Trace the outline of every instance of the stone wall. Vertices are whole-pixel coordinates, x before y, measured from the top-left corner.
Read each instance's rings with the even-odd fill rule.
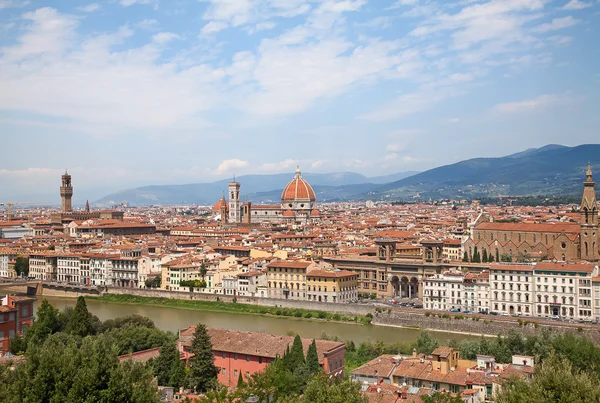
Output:
[[[368,313],[374,313],[374,307],[370,305],[352,304],[343,304],[278,299],[237,296],[235,301],[238,303],[287,308],[299,308],[311,310],[321,310],[334,313],[357,315],[365,315]],[[209,301],[216,301],[218,297],[220,301],[227,302],[233,302],[234,297],[230,296],[202,293],[195,293],[175,291],[125,288],[108,288],[104,293],[108,294],[125,295],[132,295],[146,297]]]
[[[448,313],[450,319],[432,315],[426,316],[424,311],[407,311],[382,309],[383,311],[374,313],[373,324],[379,325],[413,327],[450,332],[457,332],[473,334],[494,335],[500,334],[505,335],[511,330],[516,330],[526,337],[531,335],[538,334],[545,328],[555,332],[567,332],[583,334],[588,337],[596,344],[600,345],[600,327],[583,324],[567,324],[559,322],[550,322],[538,321],[533,318],[520,318],[524,324],[520,325],[515,319],[504,319],[500,317],[493,317],[482,315],[459,315],[464,319],[455,319],[455,314]],[[474,321],[473,318],[480,318]],[[525,325],[525,321],[530,322]],[[581,332],[577,329],[581,327]]]

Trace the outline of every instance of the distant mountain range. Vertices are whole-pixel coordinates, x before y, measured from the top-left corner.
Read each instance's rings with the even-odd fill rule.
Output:
[[[138,188],[125,190],[110,194],[95,202],[96,205],[113,205],[125,201],[132,205],[193,204],[213,204],[227,192],[229,180],[222,180],[214,182],[178,185],[166,185],[146,186]],[[345,200],[355,195],[365,193],[393,180],[398,180],[419,173],[415,171],[411,171],[370,178],[354,172],[338,172],[325,174],[303,173],[302,177],[313,186],[318,200]],[[241,191],[243,200],[249,200],[255,203],[266,202],[280,203],[280,199],[283,188],[291,181],[296,173],[291,173],[264,175],[245,175],[236,177],[236,181],[241,182]]]
[[[600,179],[600,144],[591,144],[572,147],[553,145],[530,149],[514,154],[497,158],[475,158],[421,172],[401,172],[396,174],[369,178],[358,173],[346,172],[323,174],[306,173],[302,176],[312,185],[319,201],[402,200],[452,198],[468,199],[486,197],[540,195],[573,195],[581,192],[586,167],[589,160]],[[148,186],[122,191],[108,195],[94,204],[109,205],[126,201],[133,205],[188,204],[211,204],[217,201],[227,189],[228,179],[215,182],[181,185]],[[282,190],[293,177],[293,173],[267,175],[246,175],[236,178],[242,185],[242,199],[258,203],[279,203]]]

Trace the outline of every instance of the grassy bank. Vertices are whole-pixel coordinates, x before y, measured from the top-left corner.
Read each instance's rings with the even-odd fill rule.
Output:
[[[346,315],[317,310],[311,310],[299,308],[283,308],[231,302],[214,301],[186,300],[128,295],[106,294],[100,297],[92,296],[86,297],[86,299],[111,303],[120,303],[159,306],[192,309],[209,311],[242,313],[266,315],[286,317],[292,317],[302,319],[310,319],[345,322],[351,322],[363,324],[370,324],[372,319],[372,315]]]

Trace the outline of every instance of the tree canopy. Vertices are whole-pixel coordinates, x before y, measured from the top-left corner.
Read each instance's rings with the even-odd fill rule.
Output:
[[[194,356],[189,359],[189,373],[188,375],[189,385],[198,392],[204,392],[215,387],[218,371],[214,363],[214,356],[212,350],[212,344],[205,325],[198,323],[194,333],[190,351]]]

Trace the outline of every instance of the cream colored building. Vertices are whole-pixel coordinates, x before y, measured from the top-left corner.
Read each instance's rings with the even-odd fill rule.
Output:
[[[267,281],[268,297],[273,298],[302,300],[306,299],[306,276],[309,271],[316,266],[313,262],[301,261],[278,261],[267,264]]]
[[[356,301],[358,297],[358,274],[350,271],[339,271],[313,270],[307,273],[307,301],[342,303]]]

